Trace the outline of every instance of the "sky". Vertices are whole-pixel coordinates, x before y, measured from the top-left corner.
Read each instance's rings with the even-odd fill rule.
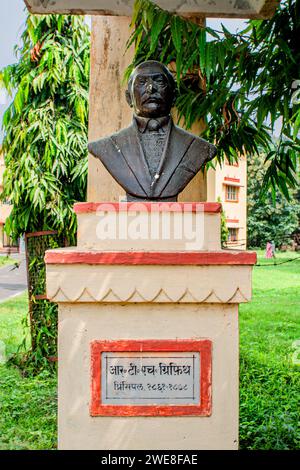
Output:
[[[1,0],[0,21],[0,71],[6,66],[15,62],[16,62],[14,51],[14,47],[20,40],[20,36],[24,28],[26,16],[24,0]],[[9,102],[3,90],[0,90],[0,122],[2,125],[2,120],[3,114]],[[2,140],[1,124],[0,127],[0,144]]]
[[[14,52],[15,45],[20,43],[20,38],[25,26],[26,12],[23,0],[1,0],[0,21],[0,70],[6,66],[17,61]],[[213,28],[219,29],[222,22],[230,31],[234,32],[238,29],[241,29],[245,23],[243,20],[235,19],[207,19],[207,25]],[[0,90],[0,124],[2,121],[3,113],[9,103],[9,99],[3,90]],[[0,144],[2,140],[3,136],[0,128]]]

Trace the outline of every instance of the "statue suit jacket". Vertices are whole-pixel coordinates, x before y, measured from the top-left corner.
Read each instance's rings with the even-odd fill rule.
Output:
[[[110,136],[88,144],[89,152],[101,161],[112,176],[126,191],[128,200],[176,200],[178,195],[206,162],[212,159],[216,154],[216,147],[203,139],[192,134],[176,126],[170,118],[165,145],[159,167],[159,177],[151,178],[147,162],[138,135],[138,129],[135,119],[130,126]]]

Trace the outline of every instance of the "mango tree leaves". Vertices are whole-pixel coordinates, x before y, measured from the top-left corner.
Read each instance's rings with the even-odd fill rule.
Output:
[[[1,82],[9,92],[15,91],[15,95],[3,118],[4,141],[3,146],[6,168],[4,176],[4,191],[1,198],[9,198],[13,205],[12,213],[6,223],[6,229],[13,238],[18,238],[22,233],[51,229],[57,230],[68,238],[70,242],[74,242],[76,231],[75,217],[72,208],[74,202],[85,200],[87,175],[87,136],[90,40],[89,30],[82,17],[50,15],[29,16],[26,23],[26,28],[22,36],[22,46],[17,50],[18,62],[1,71]]]

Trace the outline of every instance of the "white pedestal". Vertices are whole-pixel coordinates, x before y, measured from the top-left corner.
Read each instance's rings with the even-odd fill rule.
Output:
[[[168,210],[178,225],[180,212],[184,223],[199,216],[202,242],[207,249],[193,250],[189,248],[190,239],[170,239],[168,251],[165,239],[153,239],[148,235],[145,240],[100,240],[96,238],[97,224],[106,217],[105,211],[95,212],[96,206],[92,204],[76,205],[79,222],[78,247],[47,251],[47,297],[59,304],[59,449],[238,449],[238,304],[251,299],[251,270],[256,258],[254,253],[223,251],[219,249],[219,204],[202,204],[202,215],[192,206],[169,203],[169,209],[152,204],[141,207],[136,215],[144,224],[157,223]],[[171,381],[178,379],[167,375],[159,376],[159,364],[166,363],[166,351],[175,351],[170,371],[177,375],[182,384],[191,379],[183,376],[187,369],[178,368],[177,357],[184,349],[182,344],[187,344],[186,350],[200,355],[200,400],[195,405],[180,393],[171,400],[165,393],[166,405],[162,404],[162,399],[118,401],[120,406],[102,403],[104,395],[96,392],[105,386],[103,375],[104,361],[101,355],[92,358],[91,351],[97,343],[106,345],[112,356],[114,350],[130,356],[151,352],[156,367],[151,378],[151,369],[143,369],[135,376],[146,391],[148,383],[163,382],[165,387],[172,387]],[[114,209],[106,208],[107,213],[114,212],[118,223],[123,207],[114,205]],[[196,353],[195,344],[208,345],[212,351]],[[134,220],[134,206],[127,204],[129,224]],[[129,379],[128,367],[119,384]],[[192,370],[199,373],[197,364]]]

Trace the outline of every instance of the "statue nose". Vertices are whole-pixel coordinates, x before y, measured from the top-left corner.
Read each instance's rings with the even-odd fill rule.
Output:
[[[153,89],[153,87],[152,83],[148,83],[147,86],[147,91],[151,93]]]

